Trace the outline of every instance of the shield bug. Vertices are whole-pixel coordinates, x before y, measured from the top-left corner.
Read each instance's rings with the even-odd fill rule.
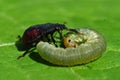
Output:
[[[25,56],[27,53],[31,51],[31,48],[34,48],[39,41],[44,41],[50,43],[51,43],[51,40],[53,42],[56,47],[57,47],[57,46],[56,42],[53,36],[54,33],[57,32],[59,33],[60,37],[61,40],[63,38],[62,31],[63,30],[67,30],[75,32],[78,32],[74,29],[70,29],[68,28],[63,24],[62,24],[54,23],[56,24],[52,23],[46,23],[44,24],[40,24],[31,26],[25,30],[25,31],[22,37],[20,36],[19,35],[19,40],[20,41],[16,42],[16,45],[19,49],[19,47],[22,48],[23,52],[24,51],[26,52],[24,53],[17,58],[17,59],[21,59],[20,58]]]

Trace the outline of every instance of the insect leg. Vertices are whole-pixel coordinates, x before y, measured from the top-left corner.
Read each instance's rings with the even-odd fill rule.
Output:
[[[48,44],[49,43],[51,43],[49,38],[47,34],[46,36]]]
[[[28,50],[26,51],[21,55],[16,59],[19,59],[25,56],[28,52]]]
[[[75,29],[66,29],[68,30],[76,33],[80,33]]]
[[[75,33],[81,35],[85,35],[83,33],[78,31],[75,29],[70,29],[70,28],[66,30],[70,31],[75,32]]]
[[[62,31],[61,33],[58,29],[59,36],[60,34],[60,39],[63,39]]]
[[[53,37],[53,32],[51,35],[51,38],[55,46],[58,47],[54,38]]]
[[[27,54],[33,52],[36,48],[35,47],[33,48],[29,50],[30,49],[27,50],[21,55],[17,57],[18,60],[23,57]]]

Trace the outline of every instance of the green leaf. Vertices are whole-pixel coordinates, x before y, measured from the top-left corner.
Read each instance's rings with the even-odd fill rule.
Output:
[[[119,39],[120,30],[119,32],[120,26],[120,15],[119,17],[120,12],[119,7],[120,7],[119,2],[119,0],[67,0],[0,0],[0,80],[53,80],[119,80],[120,78],[120,47],[120,37]],[[19,60],[16,59],[17,57],[23,53],[24,52],[19,52],[16,48],[14,44],[17,40],[17,36],[23,34],[24,30],[30,26],[31,25],[35,24],[48,23],[46,22],[58,23],[62,23],[67,22],[66,26],[74,28],[82,27],[86,27],[94,29],[103,34],[106,40],[107,44],[107,49],[103,56],[97,60],[84,65],[73,66],[71,67],[66,67],[56,66],[49,63],[41,59],[40,58],[36,53],[26,55],[25,57]]]

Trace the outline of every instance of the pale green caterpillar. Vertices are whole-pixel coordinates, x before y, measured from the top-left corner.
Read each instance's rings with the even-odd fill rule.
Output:
[[[85,28],[76,29],[79,31],[79,32],[83,34],[82,36],[82,40],[84,37],[85,42],[84,42],[80,44],[76,47],[75,48],[71,47],[73,48],[69,47],[71,48],[67,47],[69,48],[55,47],[54,45],[48,44],[50,43],[40,41],[37,45],[37,49],[41,57],[51,63],[58,65],[69,66],[81,64],[87,63],[94,60],[99,58],[103,53],[106,49],[106,44],[105,40],[101,34],[91,29]],[[81,36],[80,37],[81,39]]]

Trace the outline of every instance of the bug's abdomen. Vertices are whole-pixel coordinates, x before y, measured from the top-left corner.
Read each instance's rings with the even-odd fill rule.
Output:
[[[23,35],[22,39],[24,44],[28,45],[31,44],[31,45],[36,42],[41,38],[41,34],[38,27],[29,27],[31,28],[27,29]]]
[[[73,48],[57,48],[54,46],[45,42],[39,42],[37,45],[38,52],[39,52],[42,58],[54,64],[60,65],[69,66],[80,64],[87,63],[96,59],[99,58],[106,49],[106,44],[104,39],[102,35],[95,31],[90,29],[84,28],[80,28],[82,29],[77,29],[78,31],[83,33],[85,38],[87,39],[86,42],[83,43],[78,46],[79,47]]]

